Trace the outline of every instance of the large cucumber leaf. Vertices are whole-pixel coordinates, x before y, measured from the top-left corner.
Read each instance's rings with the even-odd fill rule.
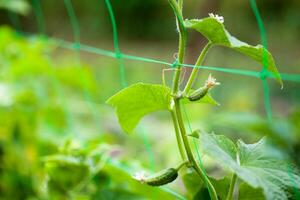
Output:
[[[200,142],[205,153],[229,169],[234,173],[242,180],[254,188],[261,188],[266,199],[269,200],[288,200],[288,188],[300,188],[300,177],[298,172],[295,168],[290,166],[287,162],[282,161],[272,157],[270,155],[266,150],[266,143],[265,139],[261,139],[259,142],[252,144],[246,144],[240,140],[238,141],[236,145],[229,139],[224,136],[212,134],[201,133],[200,138]]]
[[[185,27],[193,29],[199,32],[208,39],[211,43],[215,45],[219,45],[227,47],[239,52],[259,62],[265,66],[270,73],[276,78],[278,82],[282,85],[281,77],[277,69],[273,58],[270,52],[260,45],[253,46],[239,40],[230,34],[225,28],[224,24],[213,17],[207,17],[209,18],[186,20],[185,23]]]
[[[171,91],[169,88],[162,85],[156,85],[140,83],[137,83],[126,88],[122,90],[113,96],[109,99],[108,99],[106,103],[112,106],[116,109],[117,117],[118,115],[119,122],[124,131],[128,133],[131,133],[138,123],[142,117],[152,112],[160,110],[168,110],[171,102]]]

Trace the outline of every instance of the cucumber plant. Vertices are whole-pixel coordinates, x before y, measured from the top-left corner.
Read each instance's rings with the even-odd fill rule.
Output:
[[[142,117],[150,113],[160,110],[165,110],[170,112],[174,127],[179,151],[182,158],[182,164],[178,167],[167,169],[148,177],[143,174],[138,174],[133,177],[141,182],[154,186],[159,186],[170,183],[176,179],[178,175],[178,171],[184,166],[199,175],[191,178],[199,181],[192,186],[193,190],[203,184],[207,190],[211,199],[215,200],[220,199],[225,199],[229,200],[239,197],[239,199],[259,199],[275,200],[289,199],[291,190],[300,188],[300,177],[298,171],[286,162],[279,160],[268,154],[266,140],[264,138],[253,144],[245,144],[241,139],[235,143],[225,136],[205,133],[196,130],[189,134],[185,128],[182,111],[182,104],[186,104],[194,102],[199,102],[217,104],[210,94],[210,90],[220,84],[210,75],[204,85],[198,89],[194,90],[192,88],[198,73],[200,67],[204,61],[207,54],[210,49],[215,46],[222,46],[241,53],[261,63],[264,67],[263,71],[274,77],[282,87],[282,81],[280,75],[277,70],[274,60],[270,52],[262,45],[253,46],[239,40],[233,36],[225,29],[223,17],[210,13],[207,18],[201,19],[184,20],[182,9],[183,7],[183,0],[169,0],[170,5],[174,12],[176,19],[179,36],[179,44],[172,88],[170,88],[164,84],[158,85],[152,84],[138,83],[130,86],[120,91],[107,100],[107,104],[115,108],[119,122],[124,131],[128,133],[132,132]],[[188,30],[196,31],[203,35],[208,41],[206,45],[201,52],[189,77],[184,87],[180,86],[182,70],[184,61]],[[206,174],[204,167],[199,165],[190,143],[192,139],[198,140],[204,152],[218,163],[221,167],[230,171],[230,180],[227,184],[223,184],[223,179],[218,181]]]

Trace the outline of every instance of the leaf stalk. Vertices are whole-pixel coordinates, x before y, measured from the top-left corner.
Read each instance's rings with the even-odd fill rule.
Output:
[[[179,87],[179,81],[181,73],[181,64],[183,64],[184,59],[186,42],[187,34],[186,27],[185,27],[181,9],[178,4],[175,0],[169,0],[169,2],[174,12],[176,19],[178,29],[179,33],[179,38],[178,57],[178,63],[176,67],[177,69],[175,72],[174,78],[173,81],[173,93],[174,95],[177,94]]]
[[[237,175],[236,174],[232,174],[234,175],[232,176],[230,186],[226,200],[232,200],[233,199],[233,195],[235,186],[237,179]]]
[[[206,56],[209,50],[212,46],[212,43],[210,42],[206,44],[206,45],[201,52],[196,62],[188,81],[184,90],[183,94],[187,95],[189,92],[195,80],[199,70],[199,68],[202,64],[205,59]]]

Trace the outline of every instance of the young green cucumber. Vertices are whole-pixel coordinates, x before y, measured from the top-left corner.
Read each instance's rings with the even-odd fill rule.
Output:
[[[208,92],[209,91],[209,87],[205,86],[202,87],[195,91],[191,93],[192,94],[188,96],[188,99],[191,101],[195,101],[199,100],[205,96]]]
[[[147,184],[147,185],[156,186],[161,186],[169,183],[174,181],[178,176],[178,170],[173,168],[169,168],[169,169],[164,170],[153,175],[144,179],[143,182]]]

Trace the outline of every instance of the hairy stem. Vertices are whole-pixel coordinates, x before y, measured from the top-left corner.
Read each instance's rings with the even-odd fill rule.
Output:
[[[230,186],[226,200],[232,200],[233,199],[233,195],[235,186],[237,179],[237,175],[236,174],[232,174],[234,175],[232,176]]]
[[[213,186],[208,178],[203,171],[198,165],[196,160],[192,152],[187,136],[183,120],[182,115],[180,102],[181,101],[177,98],[174,99],[175,104],[174,106],[176,115],[177,117],[179,127],[184,146],[187,154],[188,159],[191,163],[193,167],[199,175],[204,182],[205,182],[210,194],[212,200],[218,200],[218,198],[215,190]]]
[[[183,145],[179,129],[177,119],[176,113],[172,109],[171,114],[172,118],[175,131],[176,135],[177,144],[179,149],[182,160],[186,160],[187,159],[185,151]]]
[[[199,65],[200,67],[203,62],[209,49],[210,49],[212,45],[213,44],[209,42],[209,43],[206,44],[206,45],[201,52],[195,64],[195,67],[193,69],[188,81],[186,85],[183,93],[187,95],[189,92],[192,86],[192,85],[194,82],[199,70]]]

